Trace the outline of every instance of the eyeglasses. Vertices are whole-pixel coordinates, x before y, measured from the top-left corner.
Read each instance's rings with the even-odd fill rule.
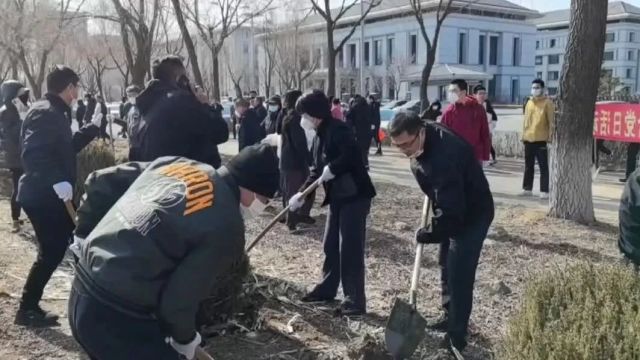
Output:
[[[402,150],[407,150],[411,148],[415,143],[418,139],[420,135],[420,132],[418,132],[413,139],[403,143],[397,144],[399,143],[394,143],[394,145],[398,148]]]

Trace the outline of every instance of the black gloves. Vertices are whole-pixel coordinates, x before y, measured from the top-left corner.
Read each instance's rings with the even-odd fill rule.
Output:
[[[436,235],[432,230],[432,228],[429,224],[429,226],[418,229],[415,234],[415,239],[417,243],[426,244],[437,244],[441,243],[441,237]]]

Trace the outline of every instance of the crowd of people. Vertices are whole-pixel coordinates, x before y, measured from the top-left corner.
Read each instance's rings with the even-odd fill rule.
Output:
[[[19,231],[21,208],[25,211],[36,233],[39,254],[29,273],[14,323],[35,328],[58,325],[58,316],[39,307],[43,291],[70,244],[77,264],[69,302],[69,320],[74,337],[92,359],[157,358],[164,359],[193,358],[201,337],[194,321],[198,306],[215,282],[230,271],[245,249],[245,222],[263,213],[278,195],[283,208],[290,207],[284,222],[294,233],[301,224],[314,224],[310,212],[317,193],[304,194],[304,190],[318,182],[325,188],[322,206],[327,208],[321,280],[300,300],[311,303],[333,303],[342,285],[343,299],[335,312],[342,316],[364,316],[368,310],[365,285],[367,221],[376,190],[368,172],[371,142],[375,143],[376,154],[382,155],[380,105],[375,96],[353,96],[345,110],[341,100],[327,97],[322,91],[291,90],[266,100],[254,92],[233,102],[230,124],[226,123],[220,103],[210,101],[203,88],[191,83],[181,58],[171,55],[153,62],[151,79],[144,88],[128,86],[117,117],[129,143],[129,162],[93,173],[87,180],[75,225],[66,207],[72,200],[76,177],[76,154],[95,138],[106,137],[107,107],[102,96],[85,95],[84,104],[79,98],[80,78],[71,68],[56,65],[47,76],[45,97],[30,105],[28,88],[17,81],[6,81],[1,88],[0,130],[14,184],[11,211],[14,231]],[[446,333],[443,346],[453,352],[465,349],[477,266],[484,241],[494,216],[493,198],[483,168],[496,162],[491,135],[498,119],[482,84],[471,89],[465,81],[457,78],[447,88],[447,109],[436,101],[421,114],[398,112],[387,128],[391,144],[410,159],[410,167],[422,192],[431,200],[434,220],[415,232],[417,243],[439,244],[443,314],[429,323],[429,328]],[[544,82],[537,80],[532,83],[532,96],[524,106],[525,170],[522,195],[532,195],[535,160],[541,171],[540,197],[549,196],[547,147],[553,123],[554,105],[544,94]],[[227,141],[231,132],[238,139],[239,153],[223,165],[217,146]],[[78,99],[75,115],[79,130],[71,132],[72,106]]]

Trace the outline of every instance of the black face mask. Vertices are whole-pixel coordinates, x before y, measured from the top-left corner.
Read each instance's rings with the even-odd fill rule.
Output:
[[[28,105],[29,98],[29,94],[27,93],[24,94],[19,96],[18,98],[24,105]]]
[[[182,75],[177,81],[177,86],[180,88],[191,92],[192,90],[191,85],[190,87],[190,82],[186,75]]]

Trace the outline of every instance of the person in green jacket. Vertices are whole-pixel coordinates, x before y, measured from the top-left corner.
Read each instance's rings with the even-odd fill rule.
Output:
[[[86,181],[86,196],[78,211],[78,224],[72,249],[78,258],[68,309],[70,326],[74,337],[92,359],[192,359],[201,340],[194,321],[199,304],[209,294],[217,279],[227,274],[244,256],[245,234],[244,222],[263,211],[278,188],[279,180],[278,161],[275,151],[267,145],[254,145],[246,148],[219,170],[215,170],[209,165],[180,157],[162,157],[150,163],[129,163],[94,172]]]

